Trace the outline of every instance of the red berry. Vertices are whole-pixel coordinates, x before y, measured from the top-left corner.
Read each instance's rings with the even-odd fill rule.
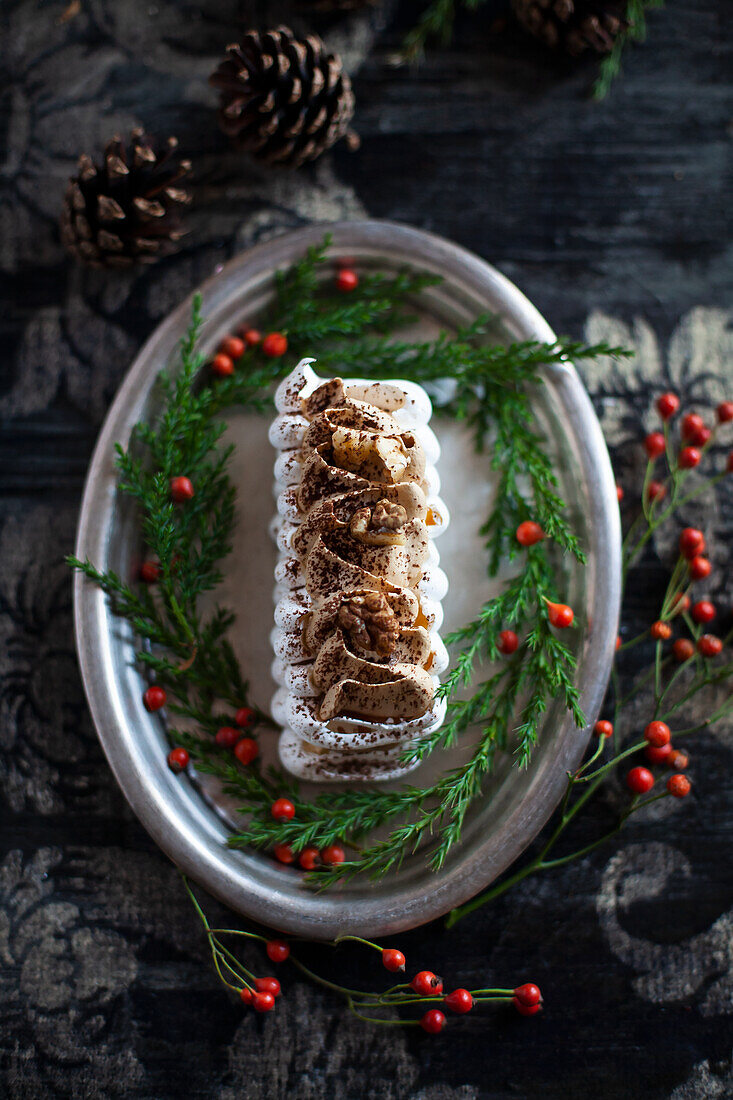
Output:
[[[346,292],[350,292],[356,289],[359,283],[359,278],[356,272],[347,268],[342,268],[338,273],[336,279],[336,285],[339,291]]]
[[[439,1009],[429,1009],[422,1017],[420,1021],[420,1026],[429,1034],[437,1034],[442,1030],[446,1022],[446,1017]]]
[[[211,368],[212,373],[219,377],[226,377],[234,374],[234,364],[230,356],[220,352],[212,359]]]
[[[647,496],[649,501],[655,501],[664,499],[667,490],[664,484],[656,480],[652,480],[648,483],[647,490]]]
[[[678,411],[680,403],[679,398],[673,393],[666,392],[660,395],[656,403],[656,407],[659,414],[663,420],[668,420]]]
[[[266,953],[271,961],[278,963],[286,961],[290,954],[290,947],[287,942],[280,940],[271,940],[266,943],[265,947]]]
[[[148,711],[153,712],[159,710],[165,705],[167,698],[165,690],[161,687],[156,685],[152,685],[146,689],[143,695],[143,701],[145,706]]]
[[[551,624],[560,630],[571,626],[574,620],[574,612],[569,606],[561,604],[557,604],[547,601],[548,617]]]
[[[651,790],[654,784],[654,777],[650,771],[646,768],[637,766],[629,771],[626,777],[627,787],[636,794],[643,794]]]
[[[278,798],[272,803],[271,810],[271,815],[275,820],[282,821],[292,820],[295,815],[295,807],[292,801],[286,798]]]
[[[474,1004],[472,995],[469,991],[463,988],[459,988],[454,990],[445,997],[444,1002],[447,1007],[455,1013],[460,1015],[468,1013],[472,1009]]]
[[[649,723],[645,728],[644,735],[649,744],[658,747],[669,744],[671,740],[671,732],[667,724],[658,720]]]
[[[168,764],[171,770],[177,774],[185,770],[189,763],[189,754],[185,748],[180,747],[176,747],[169,752],[167,759]]]
[[[409,984],[411,989],[416,993],[423,996],[435,995],[443,993],[443,980],[432,972],[428,971],[421,971],[416,974]]]
[[[314,870],[320,863],[320,852],[316,847],[308,846],[302,850],[298,857],[298,862],[302,869],[309,871]]]
[[[287,351],[288,343],[286,336],[280,333],[274,332],[265,336],[262,342],[262,351],[266,356],[274,358],[281,357]]]
[[[620,635],[617,635],[615,642],[615,650],[617,651],[621,648],[622,644],[622,640]]]
[[[400,950],[387,948],[382,950],[382,961],[384,966],[388,971],[393,972],[404,971],[406,962],[404,954]]]
[[[219,350],[232,360],[238,359],[244,354],[245,346],[244,342],[241,338],[234,336],[230,336],[223,340]]]
[[[681,435],[687,442],[694,443],[697,441],[700,432],[705,426],[701,416],[693,413],[687,414],[682,418],[681,425]]]
[[[696,556],[689,562],[689,572],[692,579],[697,580],[705,579],[710,574],[712,567],[709,559],[702,556]]]
[[[731,451],[728,456],[726,469],[728,473],[733,472],[733,451]]]
[[[253,997],[252,990],[246,987],[241,989],[239,994],[242,1001],[246,1004],[251,1004]]]
[[[215,736],[215,741],[220,747],[227,748],[232,748],[237,742],[240,736],[240,731],[233,727],[224,726],[219,728]]]
[[[260,343],[262,337],[260,332],[253,328],[247,328],[243,326],[239,331],[242,338],[248,347],[253,347]]]
[[[660,620],[659,620],[652,624],[650,631],[651,637],[655,640],[668,640],[671,636],[672,630],[669,624]]]
[[[711,601],[707,600],[701,600],[692,605],[691,614],[693,619],[699,623],[709,623],[715,618],[716,614],[715,608]]]
[[[727,400],[720,403],[717,407],[716,412],[717,418],[720,423],[726,423],[733,420],[733,401]]]
[[[677,639],[673,646],[673,652],[676,660],[681,663],[687,661],[693,656],[695,651],[693,643],[688,639]]]
[[[623,501],[624,495],[624,490],[621,485],[617,484],[616,487],[617,499],[619,503]]]
[[[646,757],[651,763],[656,765],[666,763],[672,754],[672,747],[670,743],[659,746],[651,744],[647,745],[645,752]]]
[[[673,797],[680,798],[684,798],[690,793],[691,787],[689,779],[683,774],[675,774],[669,778],[666,785],[668,791]]]
[[[277,977],[267,977],[255,978],[254,982],[255,988],[258,992],[270,993],[274,997],[280,996],[281,986]]]
[[[541,1004],[527,1005],[518,999],[515,996],[512,1000],[513,1005],[520,1014],[524,1016],[532,1016],[541,1011]]]
[[[255,716],[255,712],[252,708],[244,706],[238,709],[235,716],[235,721],[236,725],[242,728],[248,728],[254,724]]]
[[[688,594],[681,592],[676,594],[671,603],[671,610],[674,615],[678,615],[687,612],[690,608],[691,602]]]
[[[608,738],[612,736],[614,731],[613,724],[607,720],[598,720],[594,726],[594,733],[599,737],[603,736],[603,737]]]
[[[666,444],[664,435],[660,432],[652,432],[645,437],[644,445],[648,458],[652,460],[660,456],[665,452]]]
[[[287,844],[279,844],[274,846],[273,853],[276,859],[283,864],[290,864],[294,862],[295,856],[291,846]]]
[[[518,649],[519,641],[517,634],[511,630],[502,630],[499,635],[498,648],[500,653],[507,655],[513,654]]]
[[[320,852],[321,861],[326,865],[337,865],[345,862],[345,850],[339,845],[334,844],[326,847]]]
[[[686,446],[680,452],[678,458],[678,464],[681,469],[691,469],[697,466],[701,459],[701,453],[697,448],[690,446]]]
[[[140,567],[139,574],[142,581],[148,584],[155,583],[159,578],[161,574],[161,567],[156,561],[144,561]]]
[[[712,436],[712,430],[707,427],[703,427],[700,431],[695,441],[698,446],[703,447],[708,443]]]
[[[669,755],[667,762],[670,767],[677,770],[683,770],[687,768],[689,764],[689,758],[688,754],[681,750],[672,749]]]
[[[524,521],[518,527],[516,531],[516,537],[520,545],[527,547],[533,545],[546,537],[541,526],[534,521]]]
[[[541,991],[537,985],[533,983],[526,983],[512,990],[514,997],[523,1004],[530,1007],[540,1004],[542,1001]]]
[[[194,497],[194,488],[190,480],[187,477],[179,476],[171,479],[170,486],[170,492],[172,500],[176,503],[183,503],[188,501]]]
[[[714,635],[710,634],[704,634],[697,640],[697,648],[700,654],[706,658],[711,658],[719,655],[722,650],[723,646],[721,639]]]
[[[258,742],[251,738],[243,738],[236,743],[234,750],[234,754],[241,765],[246,766],[255,760],[259,752]]]
[[[702,531],[690,527],[682,529],[679,540],[679,550],[681,555],[689,560],[704,552],[705,548],[705,539]]]
[[[255,992],[252,996],[252,1003],[255,1010],[260,1013],[264,1013],[272,1011],[275,1006],[275,998],[271,992]]]

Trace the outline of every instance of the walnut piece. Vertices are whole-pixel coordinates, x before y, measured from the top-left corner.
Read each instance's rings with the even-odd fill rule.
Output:
[[[399,628],[395,614],[384,593],[370,592],[363,595],[354,595],[346,599],[339,609],[338,623],[348,637],[355,648],[367,653],[373,653],[382,658],[388,658],[393,652],[399,636]]]
[[[361,543],[372,546],[392,546],[405,545],[406,540],[403,532],[396,527],[386,528],[382,525],[375,526],[374,521],[374,514],[367,506],[358,510],[352,515],[349,525],[350,533]],[[406,518],[406,512],[403,507],[401,510]]]
[[[382,498],[375,505],[371,520],[371,524],[374,528],[386,530],[396,530],[407,523],[407,511],[404,506]]]

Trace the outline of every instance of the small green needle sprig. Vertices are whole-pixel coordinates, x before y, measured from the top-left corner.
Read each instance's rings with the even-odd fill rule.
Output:
[[[567,519],[552,464],[534,424],[531,396],[549,366],[575,359],[628,353],[604,344],[588,347],[572,341],[495,343],[496,319],[484,315],[454,334],[423,342],[400,340],[394,333],[410,323],[421,292],[440,281],[436,276],[406,271],[395,276],[363,272],[356,290],[347,296],[332,289],[328,237],[276,278],[274,300],[260,320],[260,327],[287,335],[288,358],[268,358],[259,347],[246,351],[232,376],[211,380],[196,346],[201,325],[200,300],[195,300],[191,324],[181,344],[181,368],[160,378],[161,414],[153,424],[138,424],[127,448],[116,449],[121,491],[138,501],[145,553],[159,564],[159,579],[153,587],[141,587],[72,557],[68,561],[107,593],[117,613],[129,621],[141,641],[137,660],[167,693],[170,740],[189,749],[198,772],[214,774],[237,800],[245,825],[229,839],[232,847],[326,846],[346,839],[354,848],[351,860],[316,873],[320,886],[358,874],[380,876],[420,848],[437,871],[460,836],[467,813],[499,751],[513,750],[519,767],[528,765],[550,702],[557,699],[580,727],[585,723],[573,681],[574,653],[551,629],[545,601],[557,598],[554,555],[569,554],[582,563],[584,554]],[[270,410],[272,387],[299,357],[316,352],[320,367],[337,371],[346,364],[358,364],[358,374],[375,379],[405,376],[429,387],[440,382],[438,410],[464,422],[498,478],[495,502],[483,528],[490,575],[496,574],[502,559],[516,559],[517,573],[478,613],[476,619],[446,639],[458,655],[440,690],[449,705],[444,727],[406,752],[415,763],[476,729],[471,758],[426,787],[407,784],[388,790],[362,787],[304,799],[293,779],[276,768],[262,769],[258,761],[245,767],[213,740],[219,727],[232,724],[231,710],[250,704],[254,720],[253,733],[277,726],[262,708],[249,702],[249,689],[228,639],[234,613],[218,607],[204,615],[199,601],[221,581],[221,564],[232,544],[235,491],[226,469],[232,449],[221,445],[226,409]],[[479,666],[498,658],[497,635],[506,624],[524,635],[513,657],[476,684]],[[540,523],[548,539],[520,552],[514,532],[525,518]],[[195,485],[194,499],[181,506],[171,501],[170,480],[184,474]],[[295,802],[295,819],[275,822],[269,812],[273,799],[285,794]],[[386,823],[391,831],[380,841],[357,848],[354,842]]]

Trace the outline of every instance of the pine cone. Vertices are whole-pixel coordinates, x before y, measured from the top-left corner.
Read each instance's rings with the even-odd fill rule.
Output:
[[[564,50],[575,57],[590,49],[600,53],[607,53],[612,49],[616,38],[628,25],[625,19],[626,3],[622,0],[512,0],[515,15],[524,28],[551,48]]]
[[[106,145],[103,164],[98,166],[85,154],[79,158],[77,177],[71,179],[66,193],[61,218],[61,241],[75,257],[95,267],[126,267],[136,262],[150,263],[175,250],[177,240],[183,235],[180,216],[183,207],[190,202],[190,193],[176,184],[191,171],[191,163],[176,157],[177,140],[171,136],[160,149],[140,128],[131,132],[129,143],[116,136]]]
[[[220,126],[237,147],[267,162],[293,167],[314,159],[344,136],[353,148],[359,139],[347,129],[354,111],[354,99],[349,78],[338,55],[328,54],[321,39],[313,35],[298,40],[286,26],[265,33],[247,32],[240,45],[229,45],[226,57],[210,77],[210,83],[220,90]]]

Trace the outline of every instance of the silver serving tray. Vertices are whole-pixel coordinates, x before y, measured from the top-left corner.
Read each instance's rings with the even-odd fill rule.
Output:
[[[488,783],[485,796],[468,815],[462,839],[439,874],[429,872],[420,856],[407,859],[400,871],[376,882],[355,880],[319,894],[308,887],[299,871],[278,865],[265,854],[230,850],[225,843],[237,810],[212,781],[173,775],[166,765],[167,745],[161,716],[147,714],[142,703],[143,680],[134,665],[135,639],[127,624],[114,617],[101,591],[77,575],[75,583],[76,638],[83,680],[94,723],[112,770],[134,812],[157,843],[180,868],[234,909],[273,928],[320,939],[350,933],[380,936],[417,926],[465,901],[493,881],[521,854],[549,817],[565,789],[567,771],[579,764],[589,731],[576,729],[560,704],[550,706],[531,766],[521,773],[506,755]],[[574,367],[569,363],[546,370],[546,383],[535,394],[535,411],[553,452],[562,489],[589,556],[584,570],[565,558],[558,564],[560,590],[575,609],[578,627],[565,635],[577,651],[581,703],[590,723],[596,718],[606,687],[616,636],[620,597],[620,526],[614,479],[598,421]],[[422,295],[416,333],[427,336],[491,310],[500,320],[499,338],[553,340],[555,335],[540,314],[512,283],[481,259],[431,234],[387,222],[365,221],[331,225],[333,257],[350,257],[360,269],[396,270],[406,264],[442,275],[445,282]],[[267,419],[238,414],[229,419],[228,437],[238,444],[232,473],[240,487],[237,541],[217,600],[239,611],[233,641],[259,704],[267,707],[273,686],[269,675],[274,551],[266,531],[275,506],[271,495],[273,452],[267,443]],[[133,424],[156,413],[155,377],[163,366],[176,363],[177,346],[191,314],[189,298],[162,323],[140,351],[121,387],[100,434],[87,477],[78,529],[76,555],[134,578],[141,550],[134,504],[117,492],[113,443],[127,444]],[[432,421],[443,447],[441,493],[452,514],[451,525],[439,542],[441,562],[450,579],[444,632],[473,617],[478,606],[502,582],[488,580],[478,531],[494,490],[487,456],[476,456],[460,424]],[[312,226],[285,235],[237,256],[203,285],[203,351],[211,351],[225,333],[258,313],[271,294],[273,274],[322,239],[326,226]],[[466,756],[466,744],[450,754],[437,753],[411,778],[420,783]],[[275,737],[264,736],[266,758],[275,759]]]

